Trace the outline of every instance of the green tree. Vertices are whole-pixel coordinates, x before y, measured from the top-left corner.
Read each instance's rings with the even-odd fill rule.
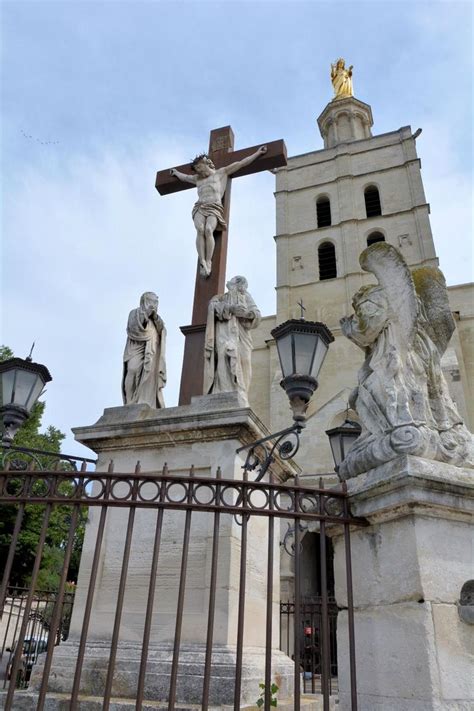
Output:
[[[54,590],[58,587],[70,525],[72,507],[67,505],[53,506],[48,528],[36,589]],[[25,511],[9,583],[13,586],[24,587],[28,586],[36,554],[45,508],[43,504],[26,504]],[[45,450],[52,453],[60,453],[61,444],[66,435],[57,428],[49,425],[45,432],[40,432],[41,422],[45,408],[45,402],[37,402],[33,408],[30,416],[15,435],[13,446]],[[18,508],[16,505],[0,504],[0,570],[4,569]],[[80,521],[75,533],[73,553],[68,573],[68,579],[76,582],[87,514],[87,509],[82,507]],[[0,362],[13,357],[11,349],[5,346],[0,346]],[[63,493],[72,492],[74,487],[73,482],[63,482],[61,486]],[[51,461],[49,457],[39,456],[38,461],[46,469]],[[28,457],[17,453],[11,453],[17,463],[20,460],[29,461]],[[10,487],[20,486],[21,479],[12,479]]]

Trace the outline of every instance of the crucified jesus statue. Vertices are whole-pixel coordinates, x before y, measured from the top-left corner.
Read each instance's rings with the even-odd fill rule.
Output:
[[[214,233],[215,229],[225,230],[227,226],[224,219],[224,212],[222,200],[226,189],[229,177],[240,169],[248,165],[267,152],[267,146],[261,146],[256,152],[238,161],[217,169],[207,154],[198,155],[191,164],[194,175],[185,174],[175,169],[171,169],[170,173],[181,181],[193,184],[197,187],[198,199],[193,208],[192,216],[197,233],[196,244],[199,260],[199,269],[202,276],[207,278],[211,274],[212,264],[212,258],[215,246]]]

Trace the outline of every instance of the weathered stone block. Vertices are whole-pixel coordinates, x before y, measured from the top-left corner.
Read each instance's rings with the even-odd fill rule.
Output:
[[[414,457],[402,457],[350,481],[349,488],[352,512],[366,517],[371,525],[351,533],[357,670],[359,707],[365,711],[468,711],[474,709],[474,678],[472,674],[474,655],[474,627],[460,620],[457,605],[463,583],[472,576],[473,544],[472,512],[473,508],[474,477],[472,473],[455,467]],[[347,622],[347,612],[341,612],[338,621],[338,647],[340,711],[350,708],[350,691]],[[332,530],[335,550],[336,597],[340,605],[346,605],[344,543],[338,532]]]

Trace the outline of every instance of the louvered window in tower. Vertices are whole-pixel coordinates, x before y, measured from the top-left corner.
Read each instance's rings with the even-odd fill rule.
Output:
[[[369,186],[364,193],[366,209],[366,214],[368,218],[374,216],[378,216],[382,214],[381,209],[380,196],[377,187],[373,186]]]
[[[379,232],[373,232],[368,236],[367,241],[367,246],[369,246],[377,242],[381,242],[386,240],[383,234]]]
[[[329,242],[323,242],[318,249],[319,273],[319,280],[325,280],[337,277],[336,259],[335,248],[333,244]]]
[[[330,226],[331,224],[331,212],[330,201],[328,197],[322,197],[317,200],[317,224],[318,228]]]

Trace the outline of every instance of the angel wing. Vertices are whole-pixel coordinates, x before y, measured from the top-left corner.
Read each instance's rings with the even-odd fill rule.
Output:
[[[407,346],[413,337],[419,312],[419,308],[414,283],[409,269],[401,253],[393,246],[385,242],[378,242],[365,249],[361,254],[359,259],[362,269],[375,275],[380,285],[385,289],[392,312],[394,321],[398,326],[399,336]]]
[[[455,324],[448,298],[445,278],[440,269],[436,267],[427,266],[414,269],[412,275],[414,281],[416,292],[422,303],[426,317],[425,330],[435,344],[440,354],[444,353],[455,329]]]

